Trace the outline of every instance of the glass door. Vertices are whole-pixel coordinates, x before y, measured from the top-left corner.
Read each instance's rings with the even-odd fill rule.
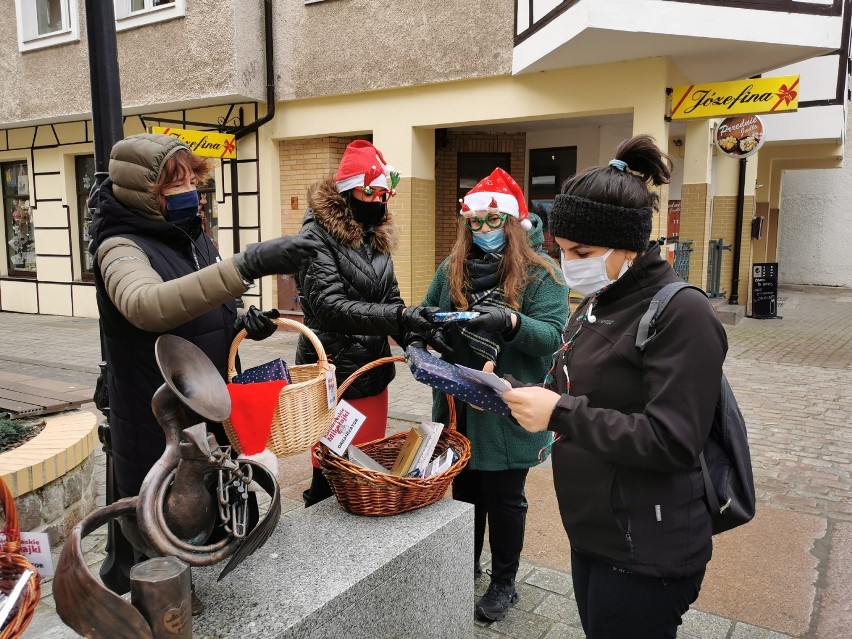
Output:
[[[10,276],[36,277],[36,258],[34,228],[29,200],[29,180],[27,163],[24,161],[0,163],[0,172],[2,172],[2,186],[5,236],[8,248],[7,255],[8,271]]]
[[[93,265],[94,257],[88,250],[88,246],[91,239],[89,232],[89,227],[92,221],[92,213],[88,206],[88,199],[91,188],[95,180],[95,168],[94,155],[75,156],[75,177],[79,226],[79,233],[82,280],[89,281],[93,279]]]

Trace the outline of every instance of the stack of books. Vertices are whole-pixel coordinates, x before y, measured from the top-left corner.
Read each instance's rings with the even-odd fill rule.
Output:
[[[409,430],[392,467],[388,469],[355,446],[348,446],[349,461],[373,471],[388,473],[395,476],[425,477],[444,425],[436,422],[422,422]]]

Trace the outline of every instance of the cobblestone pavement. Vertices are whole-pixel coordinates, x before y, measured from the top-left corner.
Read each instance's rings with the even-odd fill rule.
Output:
[[[721,615],[701,609],[702,599],[686,618],[679,638],[781,639],[791,637],[826,639],[843,635],[825,631],[832,623],[823,616],[842,614],[852,629],[852,611],[848,604],[852,590],[848,579],[837,581],[832,563],[832,540],[849,539],[852,529],[852,378],[852,290],[811,287],[781,287],[780,320],[745,319],[736,327],[727,327],[730,346],[725,370],[748,422],[756,486],[761,508],[803,517],[817,529],[807,557],[815,567],[813,575],[803,572],[809,591],[808,606],[801,623],[754,622],[761,614]],[[99,358],[97,320],[0,313],[0,367],[93,387]],[[520,602],[504,621],[476,627],[476,637],[582,637],[566,565],[526,549],[519,578]],[[413,380],[404,364],[397,364],[397,377],[391,386],[390,416],[396,429],[406,427],[404,422],[429,418],[431,391]],[[239,351],[244,364],[260,363],[278,355],[292,362],[297,335],[281,331],[262,343],[243,342]],[[60,636],[47,583],[38,617],[26,637]],[[100,561],[104,538],[93,535],[88,551],[92,564]],[[526,545],[531,546],[536,524],[532,498]],[[301,506],[291,491],[286,508],[295,509]],[[479,595],[488,584],[484,578],[476,586]],[[543,535],[561,535],[562,531],[544,530]],[[784,588],[786,584],[764,584],[768,587]],[[837,583],[845,584],[845,591],[837,592]],[[547,467],[533,470],[550,473]]]

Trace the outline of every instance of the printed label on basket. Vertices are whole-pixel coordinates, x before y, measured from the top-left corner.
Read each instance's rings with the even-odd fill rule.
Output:
[[[54,574],[54,568],[51,553],[49,539],[47,533],[26,532],[20,532],[21,546],[21,552],[34,566],[42,577],[52,577]],[[0,532],[0,543],[4,543],[6,539],[4,534]]]
[[[337,401],[336,396],[337,390],[336,379],[334,371],[328,370],[326,373],[327,405],[329,410],[335,407]]]
[[[358,431],[366,420],[366,416],[360,412],[344,400],[341,400],[337,406],[330,430],[320,441],[326,445],[334,452],[341,456],[345,451]]]

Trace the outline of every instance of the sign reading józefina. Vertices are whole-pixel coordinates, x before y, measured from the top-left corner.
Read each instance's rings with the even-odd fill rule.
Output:
[[[726,156],[738,159],[746,158],[758,152],[765,141],[765,130],[761,118],[755,115],[749,115],[725,118],[716,128],[715,141],[718,149]]]
[[[724,117],[740,114],[773,113],[793,111],[798,110],[799,75],[776,77],[674,87],[672,95],[672,120]]]
[[[231,134],[224,134],[216,132],[188,130],[166,127],[151,127],[151,133],[163,134],[178,138],[189,146],[193,153],[200,156],[224,159],[236,159],[236,149],[235,136]]]

